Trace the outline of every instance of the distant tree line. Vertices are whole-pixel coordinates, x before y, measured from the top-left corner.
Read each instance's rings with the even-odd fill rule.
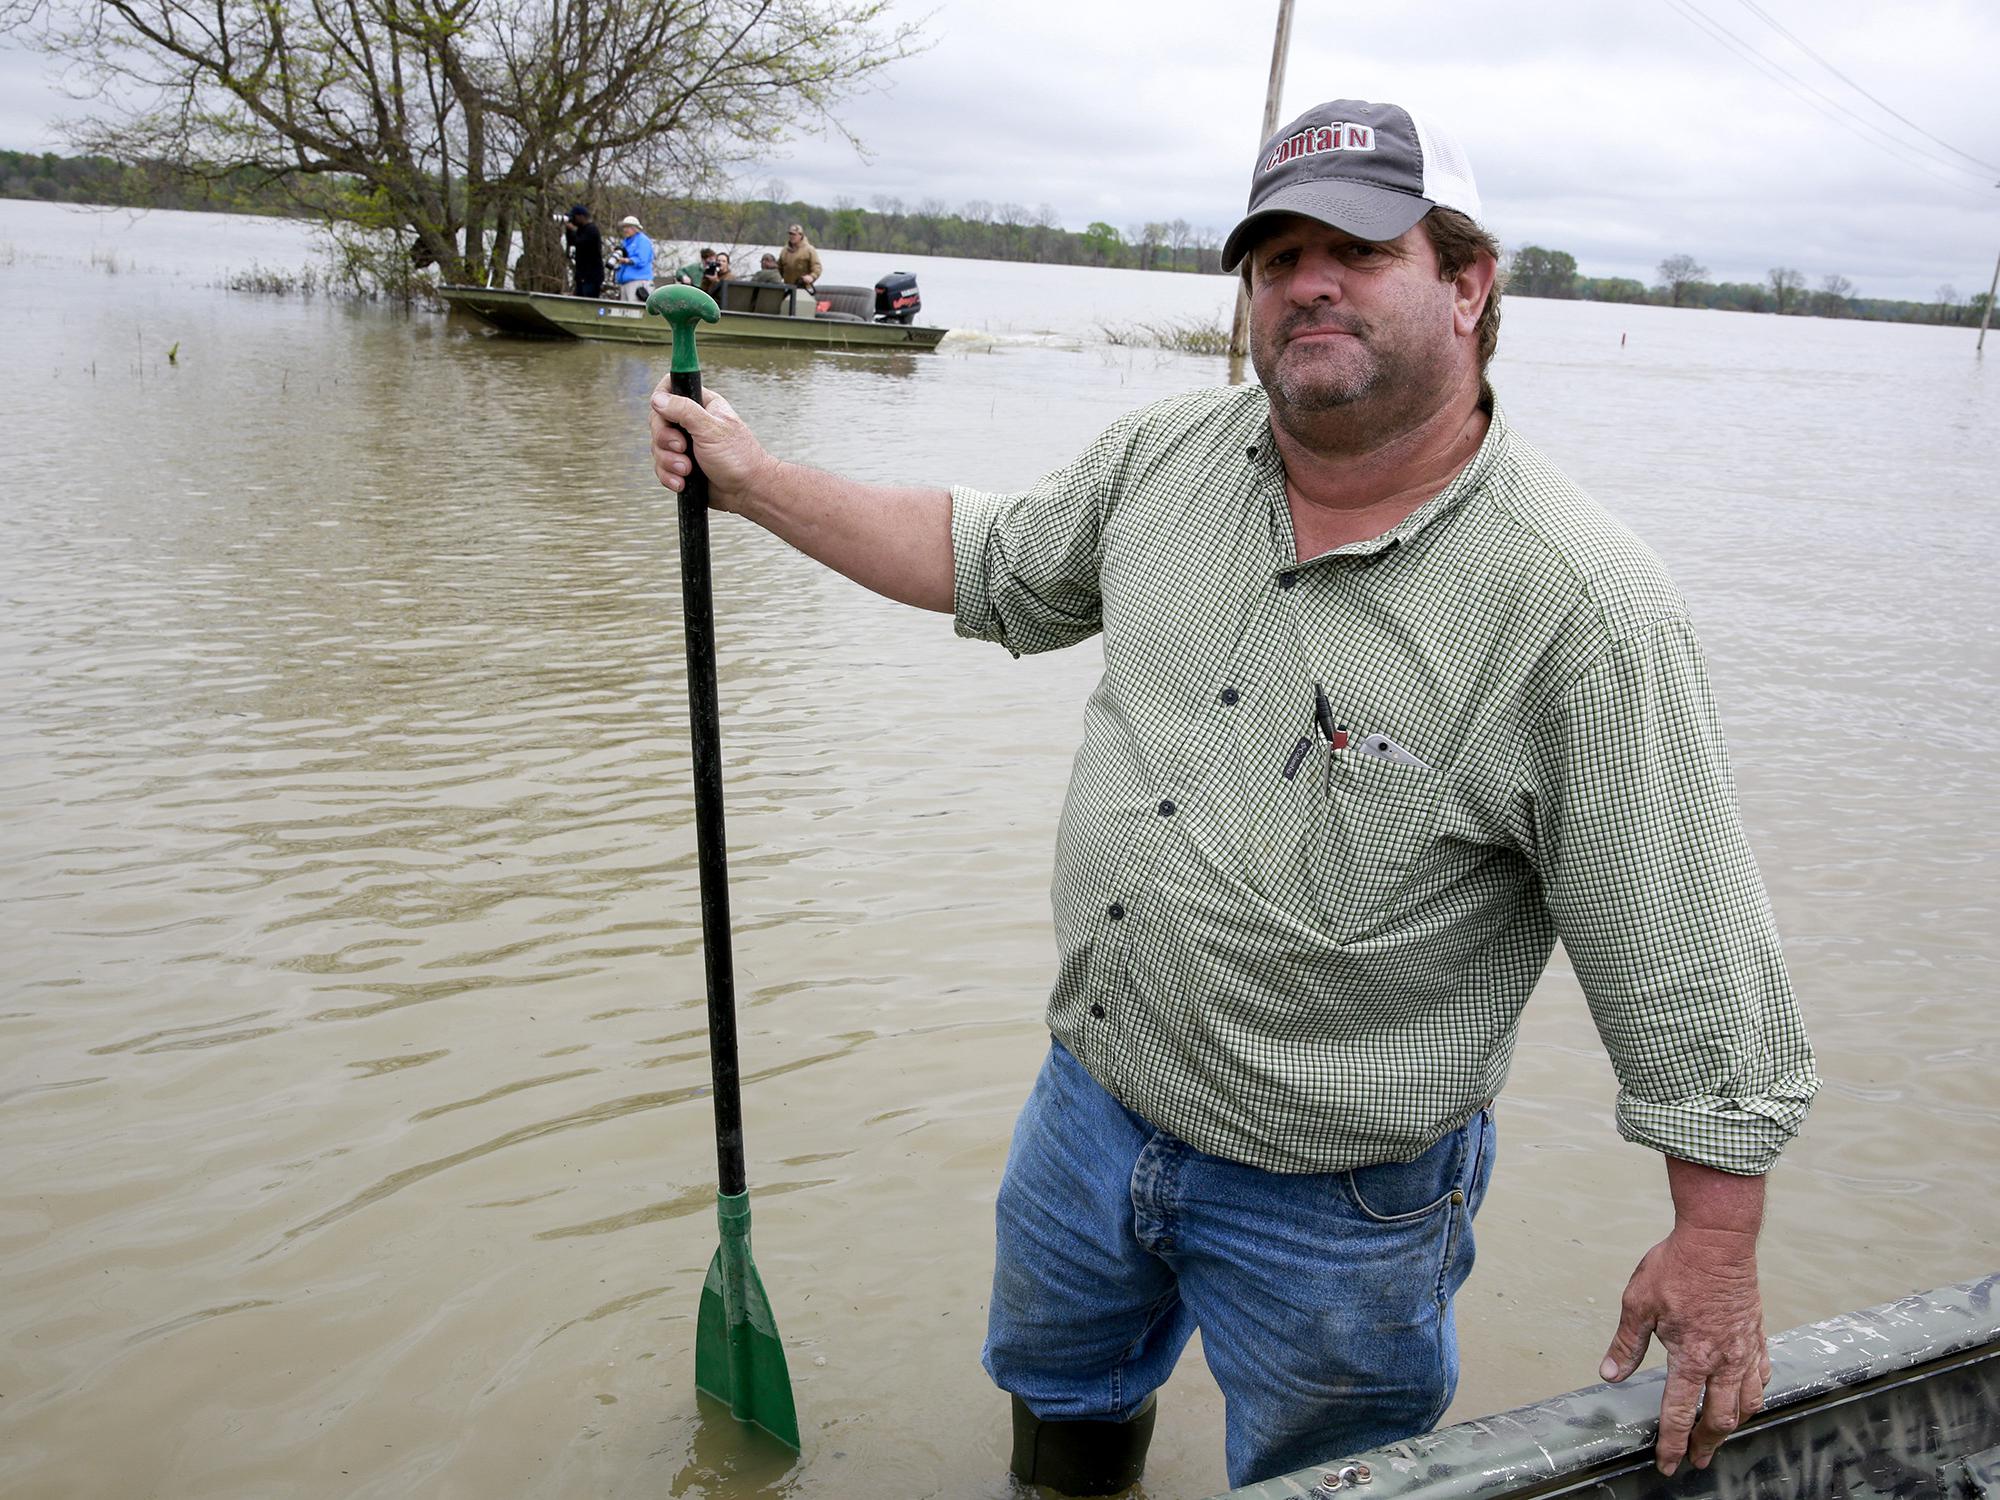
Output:
[[[105,156],[79,156],[0,150],[0,197],[37,200],[67,204],[174,209],[194,211],[293,214],[300,212],[294,196],[272,185],[263,175],[244,169],[207,176],[191,176],[159,164],[126,165]]]
[[[1858,297],[1849,278],[1837,273],[1822,275],[1816,287],[1809,286],[1806,274],[1796,267],[1774,266],[1762,282],[1711,282],[1708,269],[1686,253],[1671,254],[1658,264],[1658,281],[1650,287],[1631,277],[1583,277],[1570,253],[1527,244],[1511,253],[1505,278],[1508,295],[1809,316],[1954,325],[1977,325],[1986,306],[1986,293],[1965,297],[1947,283],[1927,302]]]
[[[908,204],[896,196],[875,196],[867,207],[841,196],[829,207],[790,198],[784,183],[772,180],[759,196],[690,198],[583,182],[555,183],[548,197],[553,207],[588,200],[600,222],[609,225],[630,212],[640,217],[653,237],[731,247],[783,245],[788,224],[801,222],[821,248],[1219,274],[1222,234],[1180,219],[1136,223],[1124,229],[1098,221],[1077,232],[1063,228],[1052,206],[973,200],[954,209],[935,197]],[[76,204],[272,214],[324,219],[351,186],[337,176],[283,184],[252,168],[196,173],[164,164],[124,165],[110,157],[0,151],[0,196]],[[324,203],[301,204],[301,192],[323,197]]]
[[[1219,231],[1180,219],[1115,226],[1098,220],[1080,231],[1063,228],[1052,206],[973,200],[954,208],[934,196],[914,202],[879,194],[865,207],[846,195],[825,206],[791,198],[784,183],[773,180],[757,196],[692,198],[578,183],[557,183],[549,191],[552,204],[586,199],[607,226],[628,212],[638,214],[655,238],[736,249],[782,246],[788,224],[798,221],[821,248],[1211,274],[1222,272]],[[1986,293],[1967,296],[1944,284],[1929,302],[1861,298],[1845,275],[1825,274],[1814,287],[1800,268],[1775,266],[1761,283],[1716,282],[1694,257],[1680,252],[1661,260],[1653,286],[1629,277],[1584,277],[1570,253],[1527,244],[1509,256],[1505,281],[1508,295],[1884,321],[1976,326],[1986,305]],[[198,173],[157,163],[122,164],[108,156],[0,151],[0,196],[79,204],[299,215],[323,221],[349,186],[337,177],[282,184],[251,168]],[[558,273],[515,266],[516,280],[554,283]],[[301,189],[324,196],[322,206],[301,204]]]
[[[738,202],[702,201],[669,206],[681,238],[709,238],[740,243],[782,242],[786,225],[799,221],[822,248],[1151,270],[1221,273],[1222,233],[1210,226],[1196,226],[1183,219],[1138,222],[1122,228],[1097,220],[1081,230],[1064,229],[1053,206],[976,199],[954,207],[933,196],[910,203],[896,196],[876,195],[865,208],[852,197],[837,197],[830,208],[786,199],[783,183],[771,183],[763,198]]]

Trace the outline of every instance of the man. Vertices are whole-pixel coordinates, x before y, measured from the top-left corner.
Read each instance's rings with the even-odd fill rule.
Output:
[[[676,273],[676,281],[706,289],[714,274],[717,263],[717,252],[711,247],[703,247],[695,260],[681,266]]]
[[[818,251],[810,242],[802,225],[794,223],[788,227],[786,248],[778,254],[778,266],[784,280],[787,284],[809,289],[814,287],[824,272]]]
[[[614,280],[619,298],[644,303],[652,292],[656,249],[636,216],[629,215],[620,221],[621,249]]]
[[[1054,1044],[1016,1129],[1001,1192],[985,1367],[1014,1398],[1016,1475],[1077,1493],[1107,1493],[1137,1478],[1158,1388],[1196,1326],[1226,1399],[1228,1476],[1237,1485],[1427,1430],[1450,1402],[1458,1364],[1451,1301],[1473,1263],[1472,1223],[1493,1167],[1492,1099],[1504,1082],[1523,1005],[1560,937],[1617,1072],[1620,1133],[1665,1155],[1675,1227],[1633,1273],[1601,1375],[1623,1380],[1657,1332],[1670,1356],[1657,1461],[1701,1465],[1760,1399],[1767,1373],[1755,1260],[1765,1172],[1802,1120],[1817,1082],[1761,886],[1741,829],[1700,653],[1682,602],[1652,554],[1513,435],[1484,378],[1498,333],[1497,256],[1465,158],[1449,137],[1396,106],[1341,100],[1312,109],[1265,145],[1223,258],[1247,279],[1258,386],[1201,391],[1128,414],[1073,463],[1018,495],[866,486],[776,461],[723,401],[653,397],[655,471],[671,490],[688,474],[687,429],[715,499],[881,594],[955,615],[958,631],[1027,653],[1103,635],[1104,659],[1059,831],[1054,898],[1061,961],[1047,1013]]]
[[[601,232],[594,222],[587,206],[579,204],[572,207],[563,235],[572,260],[574,296],[596,298],[601,297],[604,274],[604,256]]]
[[[779,268],[778,258],[774,253],[766,252],[761,257],[759,270],[748,278],[752,283],[784,285],[784,278]]]

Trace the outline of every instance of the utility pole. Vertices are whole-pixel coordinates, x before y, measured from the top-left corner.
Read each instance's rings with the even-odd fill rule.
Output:
[[[1280,0],[1262,127],[1257,142],[1259,147],[1275,133],[1283,88],[1291,27],[1293,0]],[[1240,278],[1228,354],[1232,361],[1232,383],[1240,378],[1240,363],[1247,351],[1249,308],[1247,293]]]
[[[1983,311],[1980,332],[1975,352],[1983,352],[1983,342],[1991,319],[1996,291],[2000,291],[2000,260],[1996,260],[1996,268]]]

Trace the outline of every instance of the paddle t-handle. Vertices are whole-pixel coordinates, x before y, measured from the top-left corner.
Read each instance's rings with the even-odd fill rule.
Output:
[[[648,297],[646,312],[664,317],[673,329],[671,372],[676,377],[686,374],[698,377],[700,368],[696,350],[694,325],[697,321],[715,323],[719,321],[720,310],[714,299],[697,287],[676,283],[656,290]]]
[[[713,298],[698,288],[680,282],[655,290],[647,299],[646,312],[663,317],[673,329],[669,392],[703,404],[701,376],[695,338],[696,322],[718,323],[721,313]],[[691,469],[680,496],[684,550],[697,540],[691,535],[690,510],[701,512],[698,544],[703,552],[703,567],[706,571],[706,515],[709,487],[695,455],[692,436],[684,430]]]

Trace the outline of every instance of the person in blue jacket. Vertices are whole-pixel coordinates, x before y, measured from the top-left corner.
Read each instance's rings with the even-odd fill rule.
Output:
[[[636,217],[628,215],[620,221],[621,251],[614,279],[618,297],[644,303],[653,291],[655,247]]]

